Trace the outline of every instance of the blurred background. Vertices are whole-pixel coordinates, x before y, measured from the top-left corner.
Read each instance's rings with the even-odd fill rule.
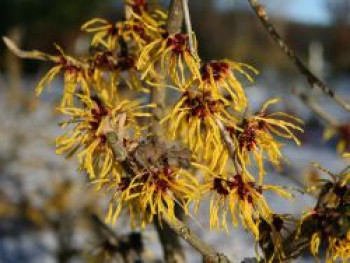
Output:
[[[20,60],[14,56],[0,42],[0,262],[8,263],[27,262],[88,262],[87,251],[97,256],[106,234],[93,229],[100,223],[91,214],[104,212],[104,198],[92,192],[82,176],[78,174],[74,160],[67,161],[63,157],[55,155],[54,144],[55,136],[60,133],[57,123],[60,119],[55,113],[55,107],[62,82],[58,80],[53,83],[50,93],[46,92],[39,100],[34,97],[34,89],[41,76],[47,71],[50,65],[37,61]],[[340,138],[350,145],[350,115],[316,90],[310,91],[305,80],[267,34],[245,0],[191,0],[190,7],[194,29],[197,35],[201,57],[205,60],[226,58],[250,64],[261,71],[255,84],[247,86],[246,90],[251,102],[252,109],[256,109],[266,100],[272,97],[284,97],[283,109],[298,116],[306,122],[305,132],[302,136],[303,146],[299,148],[288,144],[284,151],[289,161],[281,172],[277,172],[270,168],[267,182],[301,187],[305,176],[317,173],[310,165],[310,161],[317,161],[331,171],[337,172],[345,168],[345,163],[335,149]],[[282,36],[316,75],[342,96],[350,102],[350,0],[267,0],[263,2]],[[80,25],[94,17],[103,17],[115,21],[122,17],[122,1],[110,0],[0,0],[0,35],[9,37],[25,50],[38,49],[49,53],[54,52],[53,43],[59,44],[70,54],[82,54],[87,51],[90,39],[80,33]],[[250,235],[239,229],[233,229],[230,233],[208,232],[198,227],[193,221],[189,223],[207,241],[236,260],[254,256],[254,243]],[[141,248],[145,248],[146,257],[151,263],[162,258],[155,231],[150,226],[143,235],[144,243],[136,247],[130,244],[129,239],[140,238],[135,232],[130,236],[126,220],[113,227],[127,249],[138,252]],[[327,124],[317,116],[296,95],[302,93],[314,101],[332,118],[345,126],[341,133],[330,141],[323,140],[323,134]],[[297,201],[291,202],[268,196],[273,208],[280,213],[291,213],[297,216],[316,202],[312,196],[297,194]],[[185,245],[189,262],[200,262],[199,256]],[[207,209],[203,208],[199,212],[206,215],[197,217],[206,230]],[[315,261],[305,255],[298,262]],[[166,8],[169,1],[160,1]]]

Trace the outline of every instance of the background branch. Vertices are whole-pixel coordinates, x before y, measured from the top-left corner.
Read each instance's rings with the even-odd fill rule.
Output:
[[[249,4],[255,12],[257,16],[260,20],[262,24],[268,32],[271,37],[277,44],[281,49],[289,58],[293,63],[299,71],[307,80],[309,84],[310,88],[314,89],[315,88],[319,89],[325,94],[331,98],[339,105],[346,110],[350,112],[350,104],[332,90],[309,70],[305,65],[290,47],[286,43],[282,38],[278,32],[275,27],[270,21],[266,11],[264,7],[260,4],[259,0],[248,0]]]
[[[337,120],[322,109],[316,102],[316,101],[306,94],[306,93],[298,91],[293,91],[294,94],[299,97],[308,108],[317,116],[321,119],[328,125],[335,127],[337,127],[339,124]]]

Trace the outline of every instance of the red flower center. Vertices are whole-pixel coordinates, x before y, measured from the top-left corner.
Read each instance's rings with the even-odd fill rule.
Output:
[[[167,46],[172,48],[172,51],[177,54],[182,54],[186,51],[188,50],[187,44],[188,42],[188,36],[185,34],[178,33],[173,36],[169,36],[167,40]]]
[[[190,108],[191,110],[191,115],[194,116],[201,118],[199,119],[204,119],[207,115],[213,114],[219,111],[222,105],[222,101],[218,100],[212,100],[210,92],[205,92],[198,94],[187,92],[182,96],[186,96],[187,98],[184,103],[184,106]]]
[[[228,74],[229,68],[229,64],[228,64],[224,62],[216,61],[211,61],[213,62],[205,63],[201,68],[201,73],[203,81],[210,81],[211,76],[213,77],[215,81],[218,81],[223,78]]]

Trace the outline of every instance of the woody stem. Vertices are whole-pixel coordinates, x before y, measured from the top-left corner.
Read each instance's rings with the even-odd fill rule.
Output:
[[[192,25],[191,20],[188,3],[190,1],[188,0],[182,0],[182,5],[185,21],[186,29],[188,36],[189,42],[189,46],[190,52],[192,55],[192,57],[195,53],[195,50],[193,41],[192,32]]]
[[[347,111],[350,112],[350,104],[346,101],[340,96],[331,89],[323,82],[316,76],[307,67],[296,54],[287,44],[283,39],[275,27],[271,22],[269,18],[265,8],[260,4],[259,0],[247,0],[264,27],[274,41],[280,48],[283,52],[293,63],[298,70],[306,79],[311,89],[318,89],[322,91],[326,95],[332,99],[340,106]]]

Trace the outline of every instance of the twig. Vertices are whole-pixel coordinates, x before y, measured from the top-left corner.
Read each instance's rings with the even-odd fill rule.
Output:
[[[2,38],[5,44],[11,52],[20,58],[25,59],[33,59],[46,61],[47,60],[51,60],[51,58],[44,53],[36,50],[30,51],[24,51],[18,48],[14,42],[9,38],[5,36],[2,37]]]
[[[142,262],[142,258],[143,244],[142,237],[141,233],[132,232],[129,234],[120,236],[112,229],[107,225],[95,214],[89,214],[90,219],[94,226],[96,234],[101,240],[100,245],[101,249],[105,252],[113,254],[112,258],[118,262],[126,262],[124,263],[133,262]]]
[[[158,106],[152,109],[155,120],[151,127],[153,134],[161,136],[161,129],[159,124],[159,120],[163,117],[164,107],[165,109],[166,93],[166,89],[157,87],[152,87],[150,97],[151,103],[152,103]],[[167,30],[169,34],[174,34],[180,32],[183,20],[183,16],[181,0],[172,0],[169,8],[169,12],[167,24]]]
[[[91,220],[99,229],[101,231],[114,243],[117,244],[119,243],[119,238],[115,232],[107,225],[95,214],[94,214],[89,215],[89,216]]]
[[[186,241],[194,248],[204,256],[205,262],[216,263],[229,263],[230,261],[225,255],[217,252],[217,251],[207,244],[203,242],[201,238],[194,234],[188,226],[179,220],[177,219],[171,219],[165,214],[163,214],[163,220],[180,236]]]
[[[4,42],[7,47],[12,53],[20,58],[25,59],[29,59],[45,61],[50,61],[54,63],[60,63],[60,55],[50,55],[37,50],[28,51],[22,50],[15,44],[12,40],[5,36],[2,37],[2,38]],[[69,59],[73,64],[82,68],[89,68],[89,63],[80,60],[72,57],[69,57]]]
[[[346,110],[350,112],[350,104],[332,90],[309,70],[305,65],[290,47],[286,43],[282,38],[278,32],[275,27],[270,21],[266,11],[264,7],[260,4],[259,0],[248,0],[249,4],[253,9],[263,25],[273,39],[281,49],[290,59],[294,64],[299,71],[307,80],[309,84],[310,88],[317,88],[321,90],[325,94],[331,98],[339,105]]]
[[[216,123],[220,131],[221,135],[222,138],[225,143],[228,150],[230,156],[233,161],[233,163],[235,167],[236,173],[238,173],[238,174],[242,172],[242,168],[235,158],[236,154],[236,148],[234,143],[231,138],[229,133],[222,122],[218,119],[215,119]]]
[[[183,17],[182,4],[181,0],[172,0],[170,5],[169,10],[167,25],[167,30],[169,34],[173,34],[179,32],[181,29],[183,21]]]
[[[218,119],[215,120],[215,121],[219,128],[222,138],[224,141],[235,166],[236,172],[236,173],[240,173],[242,170],[239,164],[235,158],[236,154],[235,146],[227,130],[222,122]],[[194,56],[195,52],[195,49],[193,44],[192,33],[192,27],[191,22],[188,5],[188,0],[182,0],[183,8],[185,19],[186,30],[189,36],[189,48],[192,55]]]
[[[168,223],[164,222],[159,222],[156,216],[154,224],[156,228],[160,242],[162,246],[164,257],[165,262],[178,263],[182,263],[186,262],[185,255],[178,234],[172,230],[172,227]],[[181,220],[183,220],[184,215],[183,211],[181,207],[177,205],[175,208],[175,215],[177,218],[182,216]]]
[[[327,124],[334,127],[337,127],[339,124],[337,120],[335,120],[335,118],[331,116],[326,112],[309,96],[305,93],[298,91],[294,91],[293,93],[299,97],[310,110]]]
[[[191,19],[189,11],[188,2],[190,0],[182,0],[182,7],[185,19],[186,30],[188,35],[189,43],[189,48],[192,55],[193,57],[195,53],[195,51],[192,34],[192,26]]]

